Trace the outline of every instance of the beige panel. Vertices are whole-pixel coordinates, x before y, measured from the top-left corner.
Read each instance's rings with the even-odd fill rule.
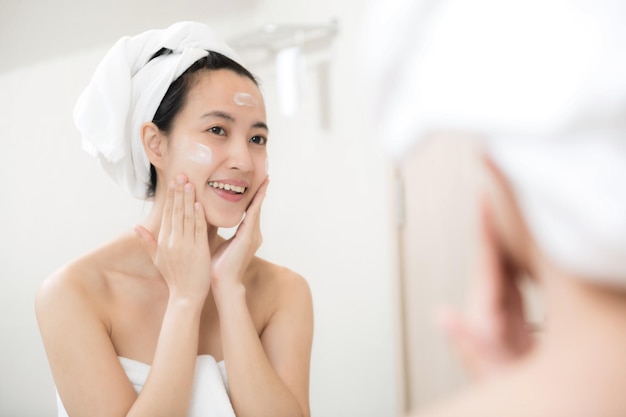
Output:
[[[414,152],[397,172],[404,184],[404,202],[397,203],[405,207],[403,223],[398,231],[398,245],[400,252],[400,266],[399,299],[403,321],[401,347],[403,363],[402,367],[405,398],[401,410],[415,409],[450,392],[464,382],[464,375],[442,332],[434,324],[435,311],[443,304],[461,305],[473,267],[472,262],[475,257],[476,218],[477,214],[476,193],[479,172],[475,153],[470,146],[470,141],[459,141],[447,136],[439,136],[421,146],[418,152]]]

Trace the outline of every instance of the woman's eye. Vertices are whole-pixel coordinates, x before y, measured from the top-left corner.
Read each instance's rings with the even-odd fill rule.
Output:
[[[252,143],[254,143],[260,145],[265,145],[268,139],[262,136],[255,136],[250,139],[251,144]]]
[[[210,128],[209,127],[209,131],[214,134],[219,135],[225,135],[225,131],[222,127],[216,126],[214,126]]]

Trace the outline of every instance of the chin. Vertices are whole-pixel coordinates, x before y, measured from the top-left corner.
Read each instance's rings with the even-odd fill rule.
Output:
[[[207,223],[215,227],[222,228],[229,228],[236,227],[240,223],[243,218],[243,213],[238,216],[233,214],[227,215],[220,215],[213,213],[206,216]]]

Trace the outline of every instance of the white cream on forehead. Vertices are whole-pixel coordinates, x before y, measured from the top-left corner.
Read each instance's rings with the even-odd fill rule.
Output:
[[[258,102],[251,94],[243,92],[236,92],[233,97],[234,103],[240,106],[255,106],[259,103]]]
[[[211,149],[207,146],[203,144],[197,143],[193,143],[189,142],[186,147],[185,152],[185,156],[187,160],[198,163],[209,165],[212,161],[212,153]]]

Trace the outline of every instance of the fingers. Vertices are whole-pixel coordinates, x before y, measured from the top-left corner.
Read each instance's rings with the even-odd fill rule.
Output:
[[[461,345],[467,345],[467,340],[471,339],[469,328],[462,315],[457,311],[449,307],[441,307],[437,313],[436,320],[438,326],[443,330],[445,334],[454,344],[457,348]]]
[[[193,187],[189,182],[184,185],[184,209],[183,232],[183,236],[189,236],[194,237],[195,231],[195,225],[196,217],[194,204],[195,202],[195,195]]]
[[[450,308],[440,309],[437,319],[439,327],[442,328],[449,342],[461,361],[466,371],[474,378],[479,379],[495,373],[512,363],[520,356],[511,350],[508,339],[488,334],[457,311]]]
[[[171,232],[172,222],[172,214],[173,206],[175,191],[175,181],[173,180],[169,182],[167,192],[166,199],[162,216],[160,236],[169,236]]]
[[[266,178],[256,192],[245,213],[245,217],[237,229],[236,233],[227,241],[229,242],[235,240],[241,241],[243,239],[250,242],[258,248],[262,242],[262,238],[260,230],[260,212],[261,206],[266,194],[267,187],[270,179],[267,176]]]
[[[514,285],[514,280],[510,277],[504,276],[504,272],[502,267],[501,252],[498,247],[496,236],[494,229],[494,220],[486,197],[484,197],[481,203],[481,212],[479,230],[480,251],[479,270],[476,277],[476,290],[479,294],[477,301],[486,308],[496,310],[500,308],[504,300],[504,294],[507,284]]]
[[[172,235],[177,236],[183,236],[184,230],[184,213],[185,215],[184,206],[184,187],[187,179],[183,176],[178,176],[176,179],[175,186],[173,203],[171,215],[171,231]]]
[[[267,176],[255,194],[246,211],[244,219],[237,230],[236,234],[230,239],[233,239],[238,236],[246,235],[251,236],[256,229],[258,232],[259,241],[261,240],[260,233],[259,223],[261,206],[266,195],[267,187],[269,183],[269,178]]]
[[[207,230],[207,225],[204,210],[202,206],[199,202],[195,202],[193,205],[194,214],[195,218],[194,225],[194,237],[195,243],[200,244],[206,244],[208,247]]]
[[[160,236],[164,237],[177,236],[181,237],[185,236],[189,236],[193,237],[196,231],[195,191],[192,184],[187,182],[187,178],[183,175],[179,175],[168,184],[168,189],[165,203],[163,213]]]
[[[478,372],[475,354],[476,339],[468,324],[459,312],[450,308],[441,308],[437,313],[436,319],[438,327],[442,329],[451,346],[458,356],[466,369],[469,373],[475,376]]]
[[[246,211],[246,219],[251,216],[253,221],[257,221],[260,216],[260,212],[262,204],[265,198],[267,189],[269,182],[269,178],[267,176],[257,191]]]

